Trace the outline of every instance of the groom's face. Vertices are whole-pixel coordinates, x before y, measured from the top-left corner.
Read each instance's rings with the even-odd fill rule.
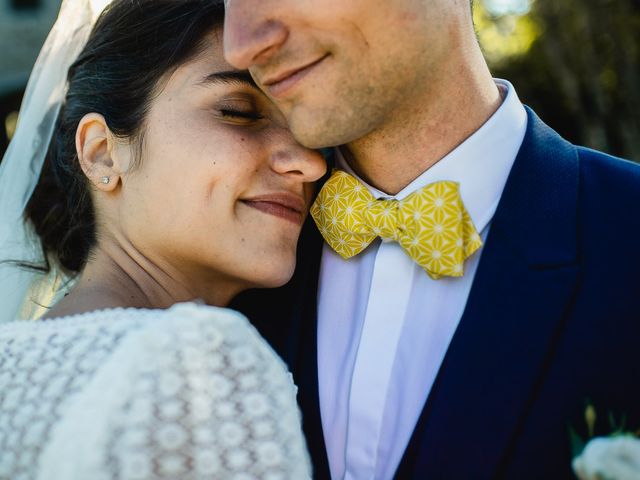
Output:
[[[227,0],[224,38],[226,59],[237,68],[249,69],[257,83],[284,113],[296,138],[305,145],[316,148],[347,143],[380,129],[398,112],[400,105],[409,105],[419,89],[428,88],[429,81],[453,47],[453,25],[461,16],[460,12],[469,9],[468,0]]]

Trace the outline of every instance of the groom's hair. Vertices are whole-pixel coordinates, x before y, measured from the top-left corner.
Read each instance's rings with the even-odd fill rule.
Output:
[[[117,136],[131,140],[141,153],[144,134],[144,121],[162,80],[170,73],[204,50],[206,35],[224,24],[224,0],[115,0],[100,16],[83,50],[68,72],[68,90],[60,112],[39,182],[25,210],[26,219],[30,221],[40,238],[46,264],[30,267],[49,272],[51,260],[64,272],[74,274],[82,270],[96,241],[95,215],[91,199],[88,179],[80,168],[75,145],[75,134],[80,121],[86,114],[93,112],[103,115],[110,130]]]

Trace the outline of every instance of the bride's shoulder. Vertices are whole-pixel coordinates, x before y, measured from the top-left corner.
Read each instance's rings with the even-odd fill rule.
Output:
[[[67,475],[65,468],[89,472],[105,458],[110,458],[109,467],[123,473],[139,456],[137,439],[145,438],[143,457],[152,465],[168,465],[185,471],[184,476],[171,469],[171,478],[186,478],[193,469],[197,478],[211,478],[215,466],[217,478],[231,478],[232,474],[249,471],[257,478],[270,471],[280,474],[280,478],[308,478],[309,465],[300,428],[300,415],[296,405],[295,388],[285,366],[243,315],[231,310],[192,304],[180,304],[165,310],[108,310],[38,322],[17,322],[0,328],[0,443],[21,454],[27,450],[23,434],[13,435],[15,428],[35,433],[37,449],[45,448],[40,464],[50,478],[96,478],[93,474]],[[212,464],[208,459],[209,451],[226,460],[224,464]],[[3,466],[10,471],[22,468],[17,459]],[[189,461],[173,463],[178,451]]]
[[[39,347],[49,349],[55,346],[70,348],[69,355],[84,345],[87,349],[114,351],[125,345],[140,350],[149,350],[160,356],[165,352],[197,347],[211,352],[217,350],[235,350],[245,348],[261,350],[264,355],[271,355],[272,351],[248,320],[240,313],[230,309],[207,306],[194,303],[182,303],[165,310],[155,309],[115,308],[41,321],[18,321],[0,326],[0,342],[11,347],[5,353],[12,349],[14,356],[22,347],[33,352]]]
[[[174,350],[182,350],[197,347],[211,352],[224,350],[225,351],[249,348],[253,350],[263,350],[263,354],[276,356],[266,342],[243,314],[232,309],[215,307],[192,303],[180,303],[164,311],[151,320],[142,320],[141,336],[153,343],[168,345]]]
[[[86,313],[43,320],[25,321],[15,321],[0,326],[0,338],[5,339],[17,336],[37,336],[46,337],[52,335],[58,336],[72,333],[74,337],[100,332],[109,331],[123,332],[150,329],[155,331],[172,330],[178,327],[182,329],[205,327],[227,331],[231,333],[240,331],[254,335],[258,335],[245,316],[238,312],[227,308],[213,307],[189,302],[177,304],[167,309],[117,308],[102,309]]]
[[[239,312],[228,308],[224,308],[209,306],[192,302],[176,304],[163,312],[163,320],[166,325],[166,328],[171,329],[177,326],[181,329],[192,328],[201,328],[216,329],[228,333],[232,335],[236,333],[248,334],[252,337],[257,337],[258,335],[254,328],[246,317]]]
[[[225,357],[225,363],[234,362],[242,363],[243,359],[258,357],[263,363],[281,368],[286,368],[283,362],[260,335],[245,316],[234,310],[191,303],[182,303],[165,310],[151,320],[143,320],[139,335],[139,340],[147,350],[153,350],[156,355],[178,355],[184,359],[213,354]]]

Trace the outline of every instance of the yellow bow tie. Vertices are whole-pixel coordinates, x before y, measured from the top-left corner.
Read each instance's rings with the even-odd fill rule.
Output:
[[[442,181],[431,184],[413,193],[403,200],[376,200],[366,188],[352,176],[343,171],[335,170],[320,192],[311,209],[312,216],[327,243],[343,258],[348,259],[360,253],[377,237],[398,242],[409,255],[435,280],[443,276],[460,277],[464,272],[463,262],[482,246],[482,242],[460,196],[458,184],[450,181]]]

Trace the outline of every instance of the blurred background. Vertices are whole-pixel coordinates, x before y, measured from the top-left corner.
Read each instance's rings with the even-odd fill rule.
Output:
[[[545,121],[570,141],[640,162],[640,0],[475,0],[474,13],[479,40],[495,76],[508,79],[514,84],[522,101],[533,108]],[[15,129],[20,102],[31,68],[57,14],[61,0],[0,0],[0,158]]]

